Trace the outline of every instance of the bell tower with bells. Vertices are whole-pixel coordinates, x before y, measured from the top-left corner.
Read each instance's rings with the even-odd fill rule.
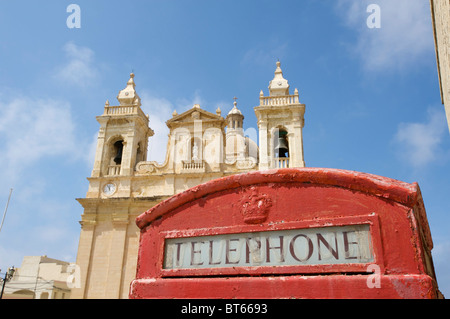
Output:
[[[136,201],[132,196],[132,188],[136,178],[135,173],[136,164],[142,161],[146,161],[149,138],[155,133],[149,126],[149,117],[142,112],[141,101],[135,89],[134,75],[132,72],[125,88],[119,92],[117,98],[120,105],[112,106],[106,101],[103,114],[96,118],[100,125],[94,164],[86,197],[77,199],[84,209],[80,222],[81,230],[77,258],[77,264],[80,268],[80,287],[72,289],[72,298],[91,298],[92,296],[104,298],[118,298],[126,293],[120,293],[135,274],[138,239],[138,233],[134,220],[141,213],[155,204],[152,200],[142,201]]]
[[[145,161],[147,152],[148,142],[148,138],[154,134],[149,127],[149,119],[141,109],[141,100],[135,89],[134,74],[131,72],[126,88],[120,91],[117,97],[120,106],[110,106],[108,100],[105,104],[104,113],[96,118],[100,125],[94,167],[92,173],[92,177],[103,177],[126,176],[133,175],[135,165],[141,161]]]
[[[258,121],[259,137],[259,169],[262,170],[280,168],[305,167],[303,151],[303,142],[302,131],[304,124],[305,105],[299,102],[299,94],[296,88],[294,94],[290,96],[288,80],[284,79],[281,68],[281,64],[278,60],[273,80],[269,84],[269,96],[264,96],[262,89],[260,93],[260,105],[254,108],[255,113]]]

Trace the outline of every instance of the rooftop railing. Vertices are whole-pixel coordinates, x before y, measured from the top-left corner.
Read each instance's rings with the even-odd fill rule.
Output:
[[[130,115],[134,114],[139,115],[145,117],[147,117],[138,105],[115,106],[109,106],[105,105],[104,111],[104,115],[115,116],[115,115],[120,116],[130,114]]]
[[[267,96],[269,97],[260,96],[260,106],[269,106],[286,105],[299,104],[299,96],[297,93],[296,95],[276,96]]]

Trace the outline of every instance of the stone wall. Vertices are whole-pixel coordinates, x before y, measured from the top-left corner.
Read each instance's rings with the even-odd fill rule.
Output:
[[[450,129],[450,0],[431,0],[431,8],[433,20],[433,25],[436,48],[437,60],[437,65],[438,67],[442,101],[445,106],[448,123]]]

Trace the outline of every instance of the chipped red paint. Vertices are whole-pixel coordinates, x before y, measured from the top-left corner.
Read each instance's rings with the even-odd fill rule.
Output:
[[[139,216],[136,220],[141,232],[136,279],[131,283],[130,298],[436,298],[440,296],[437,286],[431,255],[433,244],[418,183],[410,184],[370,174],[333,169],[300,168],[252,172],[218,179],[192,188],[161,203]],[[320,227],[355,225],[369,224],[372,244],[373,262],[364,263],[299,265],[187,269],[164,269],[165,239],[296,229],[310,229]],[[371,286],[372,280],[377,285]]]

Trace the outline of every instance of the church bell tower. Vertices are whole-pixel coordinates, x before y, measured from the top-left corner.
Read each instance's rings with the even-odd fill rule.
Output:
[[[269,95],[265,97],[262,89],[260,93],[260,105],[254,108],[255,113],[258,121],[259,135],[259,170],[278,168],[304,167],[303,142],[302,131],[304,124],[305,105],[299,102],[299,94],[296,88],[294,94],[290,96],[288,81],[283,77],[283,73],[281,69],[281,64],[278,60],[276,67],[274,78],[269,84]]]
[[[149,127],[149,117],[142,112],[141,101],[135,89],[134,75],[132,72],[125,88],[119,92],[117,97],[119,105],[111,106],[107,100],[105,104],[103,114],[96,118],[100,125],[94,165],[89,182],[89,187],[85,198],[76,199],[85,208],[80,220],[81,230],[76,263],[80,268],[80,287],[73,288],[71,297],[76,299],[83,298],[110,298],[114,299],[126,297],[129,283],[135,275],[139,233],[134,221],[139,214],[156,204],[154,199],[134,200],[132,193],[136,177],[135,170],[137,163],[146,160],[148,140],[155,133]]]
[[[148,127],[149,122],[148,118],[141,109],[141,100],[135,89],[134,74],[131,72],[126,88],[120,91],[117,97],[119,104],[118,106],[110,106],[108,101],[106,102],[103,115],[97,117],[100,127],[92,177],[121,176],[128,176],[133,175],[134,167],[138,162],[146,160],[147,149],[148,145],[148,138],[154,134],[152,130]]]

